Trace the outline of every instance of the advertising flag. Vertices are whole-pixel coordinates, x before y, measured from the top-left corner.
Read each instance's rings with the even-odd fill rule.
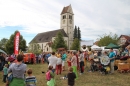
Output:
[[[19,51],[19,44],[20,32],[17,32],[15,36],[14,43],[14,54],[17,55],[18,55]]]

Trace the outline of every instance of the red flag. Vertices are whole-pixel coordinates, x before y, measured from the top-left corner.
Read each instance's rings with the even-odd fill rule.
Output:
[[[19,43],[20,33],[18,31],[15,36],[14,45],[14,54],[17,55],[18,55],[19,51]]]

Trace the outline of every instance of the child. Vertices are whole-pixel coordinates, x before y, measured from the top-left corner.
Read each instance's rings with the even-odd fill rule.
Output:
[[[59,74],[61,74],[62,68],[62,61],[61,57],[58,57],[57,60],[56,72],[57,76]]]
[[[6,81],[8,73],[7,74],[8,68],[8,64],[5,64],[4,68],[3,69],[3,82],[6,83]]]
[[[47,83],[47,86],[55,86],[54,73],[52,72],[53,66],[49,66],[49,68],[47,69],[49,69],[47,73],[46,74]],[[51,78],[49,79],[47,79],[47,78]],[[48,74],[48,72],[49,72],[49,73]]]
[[[68,69],[69,71],[68,75],[67,73],[68,82],[68,86],[74,86],[76,77],[76,74],[73,72],[73,68],[71,67]]]
[[[25,80],[26,84],[26,86],[36,86],[36,77],[32,75],[32,69],[28,69],[27,73],[28,75]]]

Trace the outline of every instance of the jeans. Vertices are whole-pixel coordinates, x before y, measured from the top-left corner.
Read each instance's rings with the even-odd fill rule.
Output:
[[[80,72],[83,73],[84,71],[84,62],[82,60],[80,63]]]

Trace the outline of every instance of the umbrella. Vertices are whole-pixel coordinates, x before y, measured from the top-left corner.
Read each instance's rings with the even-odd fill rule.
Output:
[[[6,55],[8,54],[4,51],[0,49],[0,52],[6,54]]]
[[[109,45],[105,47],[105,49],[109,49],[112,48],[117,49],[121,47],[112,43],[109,44]]]

